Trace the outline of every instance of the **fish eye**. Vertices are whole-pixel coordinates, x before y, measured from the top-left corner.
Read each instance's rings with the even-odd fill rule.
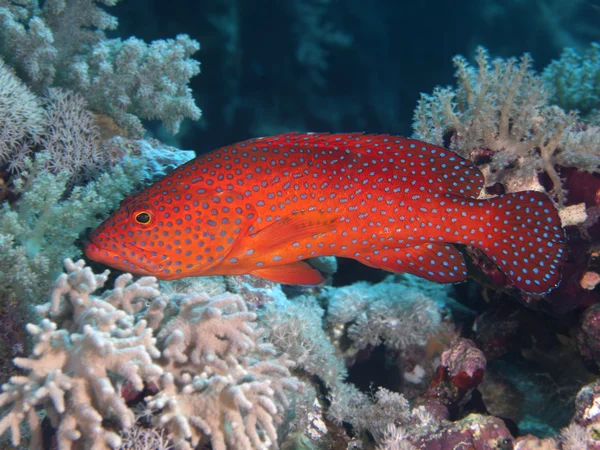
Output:
[[[145,225],[149,223],[151,219],[151,214],[145,211],[143,211],[138,213],[135,216],[135,220],[137,223]]]

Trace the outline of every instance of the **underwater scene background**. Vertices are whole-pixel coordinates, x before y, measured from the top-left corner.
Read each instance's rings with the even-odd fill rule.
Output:
[[[600,177],[600,2],[593,0],[486,0],[478,1],[266,0],[148,1],[120,0],[0,0],[0,383],[0,448],[62,449],[405,449],[600,449]],[[373,139],[350,133],[391,134],[430,143],[426,172],[407,177],[429,193],[458,194],[440,174],[448,156],[464,163],[449,179],[461,187],[483,177],[478,199],[461,191],[463,217],[449,231],[483,226],[469,208],[479,201],[505,209],[507,199],[542,202],[510,217],[515,234],[502,238],[503,228],[486,227],[487,245],[469,241],[446,247],[468,279],[461,283],[435,283],[422,269],[428,262],[402,248],[410,268],[390,273],[368,259],[329,256],[307,259],[322,283],[278,284],[272,272],[232,273],[169,280],[124,272],[83,256],[101,222],[128,205],[182,164],[207,162],[212,150],[251,138],[279,135],[312,139],[306,132],[336,133],[373,151]],[[543,265],[532,266],[527,246],[561,278],[553,289],[530,289]],[[308,196],[341,195],[342,187],[308,186]],[[272,152],[281,141],[266,139],[264,164],[280,160]],[[280,246],[296,237],[284,226],[271,236]],[[245,181],[258,166],[235,166],[230,173]],[[196,253],[183,238],[166,242],[176,251]],[[377,163],[374,171],[398,171],[397,160]],[[494,259],[487,248],[520,247]],[[425,204],[418,203],[410,219],[423,222]],[[333,150],[326,137],[311,143],[324,151]],[[166,191],[160,207],[181,200]],[[251,250],[255,257],[268,253],[265,244]],[[357,152],[354,142],[342,142],[344,151]],[[363,187],[366,196],[380,188]],[[227,227],[220,221],[215,235]]]

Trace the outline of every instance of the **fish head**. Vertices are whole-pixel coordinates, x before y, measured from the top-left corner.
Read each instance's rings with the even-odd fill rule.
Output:
[[[233,204],[233,194],[227,191],[215,192],[199,189],[193,192],[161,191],[152,186],[149,190],[123,201],[118,210],[94,230],[85,249],[86,256],[90,259],[133,274],[154,276],[166,280],[194,276],[215,274],[213,269],[222,262],[246,227],[244,221],[248,219],[247,210]]]
[[[116,211],[93,231],[85,248],[86,257],[93,260],[123,271],[139,275],[149,275],[156,276],[162,272],[171,261],[169,254],[157,252],[155,248],[158,243],[152,239],[159,237],[157,226],[164,214],[159,214],[158,208],[150,203],[126,199]]]

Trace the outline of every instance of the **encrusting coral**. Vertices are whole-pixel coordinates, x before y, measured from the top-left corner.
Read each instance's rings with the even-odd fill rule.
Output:
[[[15,359],[15,364],[25,371],[25,375],[12,377],[0,396],[0,406],[10,408],[0,422],[0,434],[10,428],[14,446],[21,441],[20,423],[26,419],[29,423],[32,435],[30,448],[41,449],[42,429],[36,408],[43,406],[56,433],[58,449],[118,449],[122,443],[121,435],[136,423],[136,416],[121,394],[128,386],[139,392],[147,386],[154,387],[154,394],[144,399],[153,427],[164,430],[176,449],[193,449],[201,442],[211,442],[214,450],[277,447],[276,429],[289,404],[288,394],[301,390],[302,384],[288,372],[291,362],[286,355],[278,354],[272,345],[262,342],[254,313],[249,312],[240,296],[227,293],[213,297],[201,293],[161,295],[156,278],[146,276],[132,283],[132,276],[126,273],[116,279],[114,289],[99,296],[93,294],[104,287],[109,273],[95,274],[83,261],[73,262],[67,259],[65,265],[67,272],[57,280],[49,302],[37,308],[43,319],[39,325],[28,324],[27,330],[35,342],[31,357]],[[153,326],[162,330],[157,336]]]

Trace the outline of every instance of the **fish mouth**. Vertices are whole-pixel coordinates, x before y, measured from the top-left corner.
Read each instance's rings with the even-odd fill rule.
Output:
[[[89,259],[126,272],[137,275],[156,276],[170,263],[170,258],[157,255],[153,256],[151,251],[130,244],[120,243],[120,247],[130,250],[135,250],[139,257],[124,260],[122,256],[115,252],[99,246],[91,240],[87,244],[84,250],[85,256]],[[146,263],[143,265],[136,259],[142,256]],[[148,265],[156,267],[156,270],[151,270]]]

